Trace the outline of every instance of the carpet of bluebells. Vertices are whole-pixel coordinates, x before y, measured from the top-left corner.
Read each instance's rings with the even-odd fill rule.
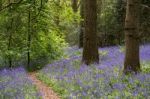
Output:
[[[28,78],[27,73],[23,67],[18,67],[20,68],[12,69],[4,69],[0,71],[0,99],[41,99],[41,95],[37,90],[35,86],[33,85],[32,81]]]
[[[60,87],[64,89],[66,94],[64,94],[65,99],[146,99],[150,98],[150,45],[144,45],[140,47],[140,53],[142,72],[139,74],[133,75],[129,75],[127,76],[122,73],[123,68],[124,52],[124,47],[120,47],[120,46],[100,48],[99,50],[100,58],[100,64],[96,64],[94,65],[88,66],[81,64],[81,57],[82,49],[78,49],[77,47],[70,48],[66,51],[66,55],[65,59],[58,61],[48,65],[40,71],[39,76],[40,78],[40,75],[43,81],[45,80],[48,81],[52,80],[57,83]]]

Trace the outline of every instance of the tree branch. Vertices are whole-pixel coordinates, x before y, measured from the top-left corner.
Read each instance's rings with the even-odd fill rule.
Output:
[[[10,7],[13,5],[19,4],[24,0],[19,0],[21,1],[11,3],[1,8],[0,11],[1,11]]]
[[[150,10],[150,7],[146,5],[142,4],[141,3],[141,8],[142,6],[145,10],[146,9]]]

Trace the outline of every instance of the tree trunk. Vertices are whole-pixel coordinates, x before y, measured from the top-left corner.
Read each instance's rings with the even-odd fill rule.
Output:
[[[31,12],[29,11],[29,13],[28,13],[28,42],[27,42],[27,46],[28,46],[28,53],[27,53],[27,67],[30,68],[30,46],[31,46]],[[29,9],[30,10],[30,9]]]
[[[55,22],[56,26],[60,27],[59,26],[60,22],[60,13],[61,7],[60,0],[57,0],[56,4],[57,6],[57,14],[55,16]]]
[[[9,53],[8,60],[9,67],[12,68],[12,53],[9,52],[12,50],[12,40],[13,26],[13,19],[12,10],[11,6],[8,10],[9,14],[10,12],[9,18],[10,16],[10,24],[8,25],[8,29],[7,29],[9,34],[8,43],[8,49]],[[9,5],[11,3],[10,0],[9,1]]]
[[[72,8],[75,13],[78,11],[78,0],[72,0]]]
[[[2,0],[0,0],[0,11],[2,8]]]
[[[140,6],[140,0],[127,0],[126,16],[125,23],[125,40],[126,50],[125,57],[124,68],[124,72],[125,74],[132,73],[132,72],[136,73],[140,71],[140,67],[139,50],[139,22]]]
[[[85,33],[84,38],[83,53],[82,62],[88,65],[94,63],[99,63],[98,47],[97,38],[97,32],[96,34],[97,30],[97,5],[96,7],[97,3],[96,0],[85,0],[84,5],[85,3],[84,7],[85,5]]]
[[[80,28],[79,41],[79,48],[82,48],[83,46],[83,37],[85,29],[84,24],[84,0],[81,0],[80,12],[81,20],[80,24]]]
[[[11,21],[10,26],[8,30],[9,30],[9,36],[8,47],[8,51],[11,51],[11,47],[12,39],[12,28],[13,22],[13,18],[11,18]],[[12,68],[12,55],[10,53],[8,59],[9,67]]]

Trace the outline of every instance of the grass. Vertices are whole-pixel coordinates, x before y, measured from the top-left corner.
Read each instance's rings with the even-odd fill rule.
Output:
[[[146,62],[143,62],[142,65],[142,72],[146,73],[150,73],[150,61]]]
[[[66,91],[68,90],[66,90],[62,87],[58,85],[54,79],[49,79],[48,77],[41,73],[38,73],[37,76],[38,79],[42,81],[51,88],[52,88],[53,91],[56,92],[61,99],[65,99],[66,96],[68,92]]]

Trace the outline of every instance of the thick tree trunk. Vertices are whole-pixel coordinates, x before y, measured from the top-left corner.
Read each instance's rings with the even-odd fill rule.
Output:
[[[83,46],[83,37],[85,29],[84,24],[84,0],[81,0],[80,12],[81,20],[80,24],[80,28],[79,41],[79,48],[82,48]]]
[[[84,38],[83,53],[82,62],[88,65],[92,63],[99,63],[98,47],[97,40],[97,32],[96,34],[97,30],[97,5],[96,7],[97,3],[96,0],[85,0],[84,5],[85,3],[84,7],[85,5],[85,29]]]
[[[125,74],[134,72],[136,73],[140,71],[140,67],[139,50],[139,29],[138,31],[139,27],[139,19],[140,7],[139,9],[140,5],[140,0],[127,0],[126,18],[125,21],[125,38],[126,50],[125,57],[124,68],[124,72]]]
[[[72,0],[72,8],[75,13],[78,11],[78,0]]]

